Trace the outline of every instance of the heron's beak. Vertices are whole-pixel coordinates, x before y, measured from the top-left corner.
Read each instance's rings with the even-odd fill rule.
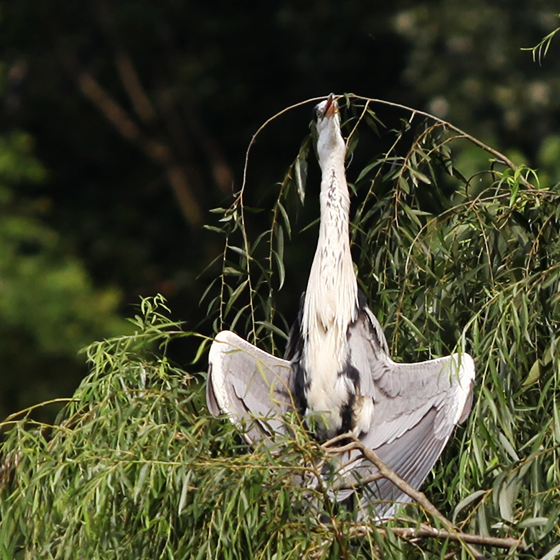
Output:
[[[325,117],[331,118],[336,112],[338,107],[335,99],[335,95],[331,93],[328,98],[327,101],[324,112]]]

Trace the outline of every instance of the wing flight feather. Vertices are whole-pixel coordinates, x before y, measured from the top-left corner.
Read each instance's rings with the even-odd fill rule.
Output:
[[[207,383],[207,402],[211,413],[216,415],[220,413],[227,414],[236,425],[246,424],[244,428],[248,439],[252,443],[270,435],[270,431],[282,431],[282,416],[292,407],[291,370],[290,362],[273,356],[261,350],[230,331],[222,331],[216,337],[209,352],[209,371]]]
[[[473,359],[467,354],[463,353],[415,364],[394,363],[388,355],[386,343],[380,343],[380,325],[369,309],[363,308],[356,322],[349,329],[348,337],[351,363],[360,373],[360,393],[363,398],[371,398],[373,402],[373,411],[369,429],[360,435],[362,442],[377,453],[380,459],[414,488],[419,488],[426,478],[443,450],[456,424],[464,420],[470,410],[475,371]],[[391,502],[407,503],[411,499],[386,479],[382,479],[371,484],[369,489],[374,496],[376,516],[392,516],[396,507]],[[368,463],[363,462],[355,470],[359,477],[365,477],[377,470]],[[363,505],[372,501],[364,497]]]

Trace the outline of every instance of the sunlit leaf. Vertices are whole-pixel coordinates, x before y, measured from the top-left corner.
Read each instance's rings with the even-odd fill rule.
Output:
[[[533,364],[526,378],[523,383],[524,387],[531,385],[537,381],[540,376],[540,364],[538,359]]]

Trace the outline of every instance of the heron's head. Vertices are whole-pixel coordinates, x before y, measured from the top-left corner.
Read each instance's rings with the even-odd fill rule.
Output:
[[[317,146],[317,152],[320,162],[336,154],[344,156],[346,148],[344,140],[341,133],[341,124],[339,111],[337,102],[334,94],[330,94],[328,98],[317,105],[314,110],[317,121],[317,131],[318,135]]]

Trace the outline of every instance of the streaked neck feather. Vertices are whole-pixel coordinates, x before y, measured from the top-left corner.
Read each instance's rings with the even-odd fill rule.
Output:
[[[307,397],[309,408],[317,412],[340,413],[340,408],[348,402],[348,394],[354,389],[346,378],[340,379],[339,373],[344,370],[347,360],[347,327],[356,319],[358,306],[357,297],[357,283],[352,261],[349,240],[349,194],[345,176],[344,153],[334,151],[331,158],[320,162],[322,170],[321,197],[321,219],[318,244],[312,266],[304,303],[302,323],[302,333],[305,337],[303,363],[309,385]],[[334,414],[335,423],[340,414]],[[334,424],[331,429],[338,427]]]

